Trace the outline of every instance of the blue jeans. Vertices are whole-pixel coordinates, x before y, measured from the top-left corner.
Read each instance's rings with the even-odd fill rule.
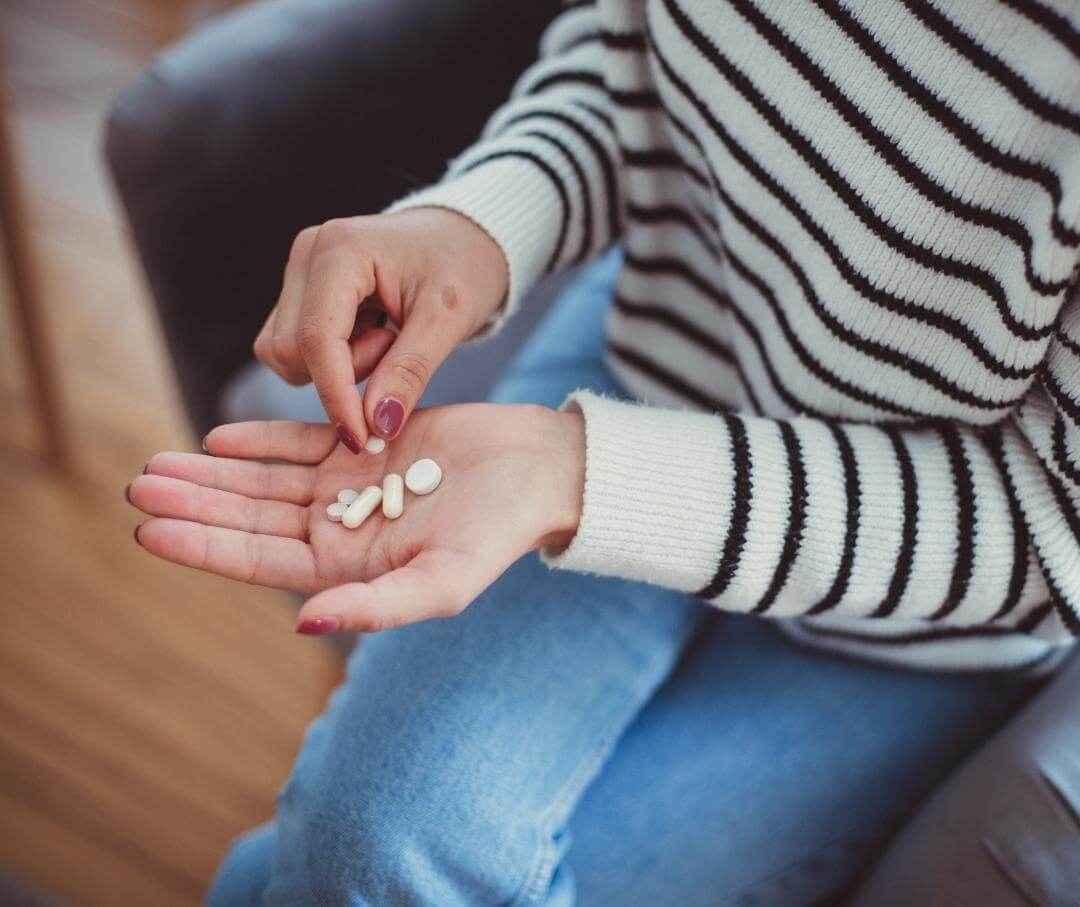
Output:
[[[796,646],[765,620],[719,613],[693,597],[636,583],[551,571],[532,556],[522,559],[460,616],[367,636],[351,658],[345,682],[310,729],[272,821],[235,842],[209,894],[210,905],[534,905],[801,905],[833,895],[851,882],[900,821],[943,775],[1012,713],[1031,691],[1031,683],[1013,675],[953,676],[910,673],[842,659]],[[588,270],[563,296],[499,386],[493,399],[558,405],[567,391],[583,385],[614,395],[621,392],[601,362],[602,324],[618,259],[612,254]]]

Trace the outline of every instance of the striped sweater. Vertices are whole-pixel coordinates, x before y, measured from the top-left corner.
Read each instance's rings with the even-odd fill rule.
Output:
[[[1050,665],[1080,633],[1080,296],[1074,288],[1080,257],[1080,5],[1072,0],[600,0],[570,4],[545,33],[540,60],[526,72],[478,141],[451,164],[447,177],[394,207],[445,206],[473,219],[499,243],[509,263],[510,289],[501,319],[544,274],[589,260],[618,240],[625,254],[608,323],[607,361],[635,404],[577,391],[566,402],[586,416],[586,491],[579,531],[567,550],[547,554],[554,566],[642,580],[693,593],[724,609],[776,618],[789,633],[819,646],[905,665],[962,670]]]

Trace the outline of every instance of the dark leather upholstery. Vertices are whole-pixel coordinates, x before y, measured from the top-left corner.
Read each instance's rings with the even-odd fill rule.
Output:
[[[439,0],[267,0],[215,19],[163,54],[138,81],[115,101],[107,126],[106,153],[164,329],[186,405],[197,430],[204,431],[220,419],[218,404],[223,384],[250,358],[252,340],[276,298],[291,239],[301,228],[333,217],[375,212],[413,188],[435,180],[451,157],[473,141],[490,112],[507,96],[516,76],[536,57],[539,34],[557,11],[556,0],[443,2]]]

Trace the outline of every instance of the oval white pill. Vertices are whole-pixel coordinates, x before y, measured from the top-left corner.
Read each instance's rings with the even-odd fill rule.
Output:
[[[395,473],[389,473],[383,478],[382,495],[382,511],[384,516],[389,519],[396,519],[402,515],[404,503],[404,485],[402,477]]]
[[[370,435],[364,445],[366,451],[372,454],[380,454],[386,447],[387,442],[384,439],[374,435]]]
[[[356,490],[349,488],[340,490],[337,496],[337,501],[343,504],[347,507],[354,502],[360,493]]]
[[[366,487],[352,503],[348,506],[343,515],[342,524],[349,529],[356,529],[378,506],[382,497],[381,487],[372,485]]]
[[[441,481],[442,471],[438,464],[433,460],[426,458],[418,461],[411,465],[405,474],[404,481],[410,491],[418,495],[425,495],[435,490]]]
[[[334,522],[341,522],[344,514],[347,508],[346,504],[339,502],[334,502],[327,506],[326,511],[327,517]]]

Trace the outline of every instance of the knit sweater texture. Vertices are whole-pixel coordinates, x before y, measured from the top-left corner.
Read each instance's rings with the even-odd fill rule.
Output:
[[[549,272],[586,262],[619,241],[625,254],[607,327],[606,360],[635,403],[575,391],[565,403],[586,417],[586,479],[581,525],[569,548],[545,555],[555,567],[636,579],[692,593],[721,608],[776,619],[793,636],[829,649],[909,666],[967,670],[1053,666],[1080,633],[1080,100],[1080,5],[1070,0],[599,0],[569,5],[544,34],[540,58],[442,180],[393,207],[442,206],[464,214],[494,237],[509,262],[509,294],[495,321],[510,316],[525,293]]]

